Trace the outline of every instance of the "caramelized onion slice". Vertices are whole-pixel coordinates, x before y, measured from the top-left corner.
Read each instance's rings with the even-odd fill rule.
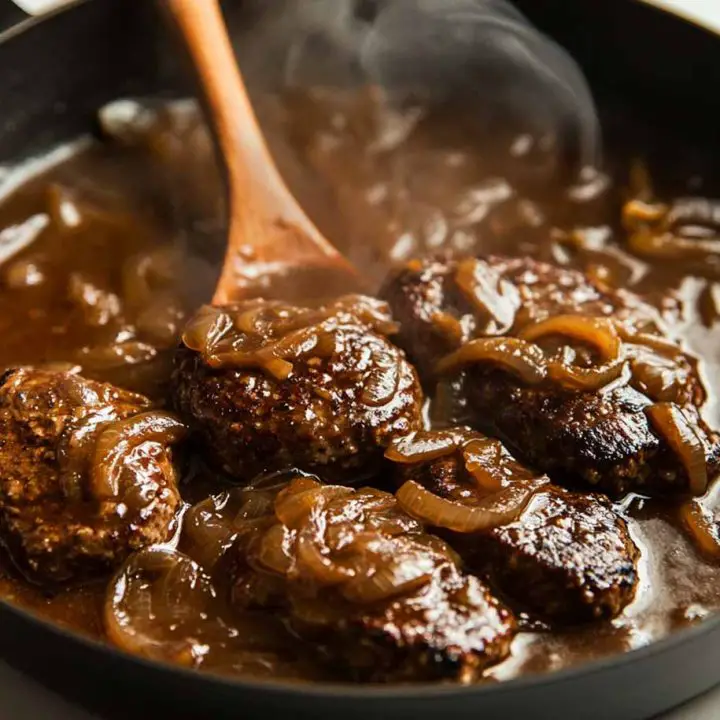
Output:
[[[99,411],[90,413],[80,421],[68,424],[61,437],[56,452],[56,456],[60,472],[60,480],[63,491],[67,498],[78,500],[82,499],[84,492],[84,481],[87,476],[97,437],[102,428],[118,420],[114,408],[103,408]]]
[[[295,548],[296,558],[296,570],[301,577],[312,577],[315,582],[323,586],[331,586],[343,583],[354,576],[354,570],[337,561],[331,557],[324,540],[324,519],[318,518],[316,522],[311,523],[300,532]]]
[[[590,392],[602,389],[620,378],[628,364],[618,359],[611,362],[605,363],[597,367],[585,368],[562,362],[553,362],[548,364],[548,372],[551,379],[567,389]]]
[[[689,482],[689,491],[694,495],[702,495],[708,488],[708,477],[705,445],[691,419],[687,417],[686,411],[677,405],[668,402],[652,404],[645,411],[653,427],[667,443],[680,460],[688,476]]]
[[[233,329],[233,321],[229,314],[225,313],[222,309],[210,306],[204,306],[187,322],[182,335],[182,340],[186,347],[204,355],[210,353],[217,343],[227,335]]]
[[[431,526],[440,527],[462,533],[471,533],[490,529],[510,523],[519,516],[536,490],[536,486],[529,484],[517,484],[511,485],[499,492],[488,495],[486,499],[471,506],[439,497],[413,480],[408,480],[401,486],[396,495],[399,504],[408,513]]]
[[[629,230],[636,230],[651,224],[660,223],[667,214],[669,209],[666,205],[659,203],[652,203],[637,199],[633,199],[625,203],[622,210],[622,218],[624,227]]]
[[[623,352],[630,362],[632,370],[632,385],[656,402],[676,402],[682,405],[684,401],[694,395],[692,378],[692,366],[679,344],[671,339],[652,332],[639,332],[617,321],[616,326],[618,333],[624,342]]]
[[[293,483],[292,492],[280,491],[275,503],[275,513],[278,520],[291,529],[297,528],[306,522],[311,513],[322,510],[328,503],[337,498],[349,496],[354,492],[349,488],[338,486],[326,486],[311,478],[302,478]]]
[[[700,260],[720,255],[720,239],[703,239],[687,238],[668,232],[655,232],[650,228],[644,227],[635,231],[629,236],[628,243],[631,250],[639,255],[670,260],[674,259],[681,260],[691,259]]]
[[[441,375],[455,372],[469,365],[478,364],[488,364],[495,365],[518,376],[528,384],[537,384],[543,381],[547,374],[547,366],[544,354],[540,348],[523,339],[513,338],[481,338],[466,343],[461,348],[441,359],[436,366],[436,372]]]
[[[158,356],[158,349],[153,345],[135,340],[122,341],[103,345],[82,348],[77,355],[78,362],[85,368],[90,368],[96,371],[105,371],[132,365],[137,365],[150,362]]]
[[[489,264],[475,258],[467,258],[458,264],[455,280],[460,289],[480,317],[488,321],[486,334],[500,335],[508,331],[514,324],[516,313],[521,304],[520,294],[516,286],[504,278]]]
[[[225,367],[258,368],[283,381],[293,373],[293,361],[308,356],[329,358],[337,351],[338,333],[347,325],[354,327],[361,325],[371,331],[386,334],[397,331],[397,325],[392,321],[387,303],[363,296],[345,296],[329,306],[315,309],[298,307],[280,302],[256,300],[224,307],[204,306],[188,322],[182,335],[184,344],[190,349],[200,353],[207,364],[214,368]],[[389,367],[380,380],[370,379],[369,384],[375,386],[380,395],[391,388],[395,368]],[[372,402],[373,392],[371,387],[367,396]]]
[[[365,295],[354,294],[341,297],[332,304],[329,308],[330,313],[339,315],[348,314],[362,323],[375,332],[386,336],[396,334],[399,330],[399,326],[393,319],[389,305],[384,301]]]
[[[386,404],[395,397],[400,383],[402,369],[399,357],[383,350],[374,353],[374,365],[364,379],[363,388],[360,398],[363,403],[371,407],[380,407]]]
[[[438,311],[432,314],[431,321],[433,325],[433,329],[440,335],[448,340],[451,345],[460,345],[463,341],[465,337],[465,331],[460,320],[449,313]]]
[[[248,492],[244,507],[248,507],[249,502],[255,503],[255,498],[262,498],[262,503],[269,502],[271,510],[279,492],[291,485],[295,486],[300,485],[305,489],[317,486],[320,482],[317,476],[295,469],[285,469],[258,475],[246,484],[245,488]]]
[[[95,445],[91,478],[91,490],[97,499],[107,499],[116,497],[120,494],[119,482],[124,460],[133,449],[146,442],[156,442],[166,445],[174,444],[186,435],[186,426],[172,414],[159,411],[148,411],[114,423],[102,431]]]
[[[239,528],[243,522],[272,512],[272,503],[263,492],[235,488],[207,498],[189,508],[183,518],[183,530],[181,538],[181,548],[190,557],[208,570],[213,568],[231,545],[236,537]]]
[[[574,339],[595,347],[602,360],[609,363],[619,359],[621,352],[621,340],[612,319],[600,318],[577,315],[559,315],[527,326],[520,332],[519,337],[529,342],[535,342],[541,338],[551,335],[557,335]]]
[[[442,562],[447,563],[449,556],[439,557],[427,546],[407,538],[388,538],[376,537],[364,546],[355,548],[360,559],[360,565],[352,578],[342,585],[341,594],[348,600],[355,603],[376,603],[415,591],[430,581],[434,572]]]
[[[132,555],[110,583],[104,607],[104,624],[108,637],[113,643],[130,652],[152,658],[166,660],[192,667],[200,664],[207,647],[198,637],[205,617],[215,598],[215,592],[210,579],[197,564],[184,555],[164,549],[150,548]]]
[[[360,576],[356,579],[349,582],[342,587],[342,595],[349,601],[360,604],[376,603],[413,592],[429,582],[432,578],[432,572],[425,572],[424,565],[428,564],[427,558],[421,558],[416,565],[390,562],[386,565],[380,567],[373,573]]]
[[[648,332],[638,332],[631,329],[619,322],[615,322],[615,327],[622,340],[629,344],[643,347],[654,351],[665,356],[674,357],[680,355],[684,352],[678,343],[668,338]]]
[[[466,471],[470,474],[481,490],[491,493],[501,490],[509,479],[505,466],[506,460],[506,453],[504,447],[500,441],[489,438],[485,440],[476,439],[469,442],[464,446],[462,454]]]
[[[626,347],[632,370],[632,386],[656,402],[675,402],[681,405],[688,401],[692,401],[698,392],[692,377],[692,369],[689,363],[682,362],[681,358],[670,358],[643,346],[628,346]]]
[[[316,326],[312,327],[302,328],[290,332],[280,339],[273,342],[258,350],[256,354],[257,358],[261,360],[270,358],[293,359],[299,358],[310,353],[314,353],[318,350],[320,328]]]
[[[623,212],[624,225],[630,232],[628,243],[631,249],[638,254],[662,259],[697,260],[716,258],[720,255],[720,208],[717,203],[703,198],[681,198],[670,207],[658,203],[650,204],[635,200],[626,203]]]
[[[714,560],[720,560],[720,521],[713,506],[717,503],[706,496],[694,498],[681,505],[679,512],[680,519],[701,553]]]
[[[283,524],[275,524],[268,528],[260,541],[259,546],[253,559],[257,562],[260,568],[277,574],[282,577],[287,575],[293,567],[294,559],[291,551],[293,548],[295,539],[293,535],[294,531],[290,531]]]
[[[229,352],[224,354],[224,364],[242,365],[255,365],[274,376],[279,380],[284,380],[292,374],[294,367],[292,361],[297,360],[311,354],[315,357],[329,358],[336,350],[336,344],[333,330],[324,325],[319,325],[297,329],[290,332],[283,337],[253,352]]]
[[[418,431],[394,440],[385,453],[385,457],[390,461],[401,464],[411,464],[431,461],[450,454],[460,447],[463,441],[461,433],[456,433],[451,430],[445,431]]]
[[[213,318],[209,316],[193,320],[192,324],[186,328],[183,338],[185,345],[202,353],[204,361],[212,368],[230,367],[245,368],[260,368],[282,382],[292,374],[294,366],[291,360],[300,358],[311,353],[317,356],[330,356],[334,349],[334,342],[329,342],[327,337],[330,333],[321,326],[296,329],[276,341],[269,341],[265,346],[243,349],[242,343],[237,346],[226,339],[233,322],[227,316],[219,315]],[[248,341],[247,346],[258,346],[261,341],[256,338]]]

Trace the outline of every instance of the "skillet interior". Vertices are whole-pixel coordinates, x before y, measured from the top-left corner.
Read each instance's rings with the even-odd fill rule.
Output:
[[[142,694],[144,707],[168,710],[169,697],[190,699],[232,716],[262,706],[264,713],[292,709],[310,714],[334,711],[393,716],[424,716],[442,709],[489,716],[534,708],[533,717],[554,717],[575,698],[588,710],[581,715],[628,718],[646,716],[685,699],[716,682],[718,623],[713,620],[694,630],[611,663],[602,663],[548,679],[524,681],[491,689],[447,690],[434,688],[424,691],[304,688],[297,693],[267,687],[216,681],[171,670],[157,670],[113,651],[99,656],[96,648],[51,631],[3,606],[3,627],[8,629],[8,660],[37,666],[37,653],[24,654],[21,649],[42,647],[52,681],[64,689],[73,688],[87,700],[89,685],[95,701],[115,706],[122,680],[132,681],[136,701]],[[6,70],[0,78],[4,114],[0,159],[10,161],[31,155],[90,129],[95,109],[110,99],[127,94],[181,94],[187,89],[178,65],[170,60],[159,37],[157,18],[147,2],[106,0],[86,4],[7,40],[0,45],[0,62]],[[624,2],[568,6],[560,0],[536,0],[517,3],[537,24],[560,40],[583,65],[603,111],[622,103],[640,118],[637,142],[668,164],[686,164],[694,170],[708,167],[718,141],[713,139],[712,124],[718,102],[704,88],[716,85],[720,44],[709,35],[645,7]],[[692,134],[695,149],[683,148],[682,158],[668,157],[662,143],[642,132],[646,123]],[[672,61],[666,49],[671,44],[692,54],[682,67]],[[361,701],[348,710],[344,700],[351,694]],[[75,671],[65,659],[73,652]],[[696,87],[687,77],[702,78]],[[613,698],[608,697],[607,688],[613,687]]]

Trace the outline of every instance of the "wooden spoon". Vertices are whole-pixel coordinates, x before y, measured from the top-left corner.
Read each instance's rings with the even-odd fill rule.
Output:
[[[287,188],[271,157],[252,107],[228,34],[218,0],[161,0],[161,5],[167,9],[177,25],[191,55],[205,98],[218,145],[228,173],[229,191],[229,239],[223,268],[213,299],[213,304],[222,304],[243,298],[258,286],[258,281],[267,280],[273,275],[284,276],[300,270],[307,277],[332,275],[332,285],[347,292],[359,288],[358,272],[322,235]]]

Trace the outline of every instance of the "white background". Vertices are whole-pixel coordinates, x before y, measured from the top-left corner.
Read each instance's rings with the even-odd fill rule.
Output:
[[[681,14],[691,19],[696,19],[708,26],[712,26],[720,31],[720,0],[644,0],[652,4],[673,9],[679,14]]]
[[[30,14],[42,14],[62,5],[68,4],[73,0],[14,0],[14,2],[26,12]]]

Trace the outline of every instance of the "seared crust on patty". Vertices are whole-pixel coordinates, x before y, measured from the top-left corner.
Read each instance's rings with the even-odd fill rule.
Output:
[[[251,301],[215,310],[228,319],[229,327],[222,341],[228,350],[191,349],[186,342],[177,352],[173,381],[175,404],[203,445],[206,456],[240,481],[249,481],[259,473],[293,467],[341,481],[366,476],[379,468],[384,450],[392,438],[418,428],[422,421],[422,394],[417,376],[403,353],[383,335],[379,328],[392,324],[389,316],[367,323],[354,303],[317,311],[264,301]],[[377,301],[362,299],[381,312],[387,312]],[[249,313],[258,332],[247,332]]]
[[[24,368],[6,373],[0,386],[0,538],[21,571],[34,581],[51,584],[88,578],[110,571],[135,550],[168,539],[181,503],[169,444],[181,435],[183,425],[165,413],[154,413],[145,397],[67,373]],[[108,471],[100,477],[115,481],[118,494],[105,493],[93,484],[94,471]],[[92,466],[101,437],[107,466]]]

